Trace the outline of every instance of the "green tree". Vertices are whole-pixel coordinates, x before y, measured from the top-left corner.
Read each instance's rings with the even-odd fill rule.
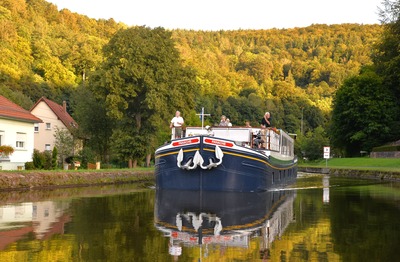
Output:
[[[400,109],[400,76],[399,72],[400,66],[400,52],[399,48],[400,42],[400,1],[384,0],[382,3],[383,7],[380,11],[381,20],[384,25],[384,31],[380,40],[377,46],[378,50],[373,58],[374,63],[376,67],[376,72],[383,77],[383,85],[392,92],[393,99],[397,102],[397,110],[393,116],[395,120],[395,126],[392,130],[396,139],[399,139],[400,135]]]
[[[311,131],[308,131],[304,137],[302,138],[301,145],[301,152],[305,158],[306,157],[309,160],[314,160],[321,159],[323,155],[323,147],[325,146],[329,146],[329,139],[324,129],[320,126]]]
[[[73,92],[71,99],[72,100],[73,114],[74,119],[79,123],[78,132],[80,137],[84,138],[84,148],[91,148],[84,151],[90,151],[94,153],[96,160],[109,163],[109,157],[111,153],[111,137],[115,123],[114,119],[108,116],[107,113],[104,98],[94,96],[93,92],[88,86],[82,85]]]
[[[108,115],[118,121],[114,131],[113,139],[116,153],[126,160],[137,160],[154,151],[159,142],[155,138],[157,133],[163,126],[167,127],[172,114],[177,108],[184,113],[185,109],[193,108],[194,102],[194,97],[197,91],[194,75],[191,69],[181,66],[179,55],[171,38],[171,33],[161,28],[135,27],[119,31],[104,48],[105,60],[100,70],[93,79],[92,83],[98,96],[105,99]]]
[[[391,92],[382,84],[382,78],[368,68],[364,68],[366,69],[358,76],[347,79],[343,85],[337,92],[333,102],[334,106],[332,113],[332,121],[330,131],[332,141],[334,145],[345,150],[346,154],[350,156],[357,156],[361,150],[369,151],[374,147],[379,145],[392,139],[392,129],[397,112],[397,108]]]
[[[75,145],[73,137],[69,131],[69,130],[63,128],[59,128],[57,127],[54,135],[55,139],[55,146],[57,149],[62,164],[64,164],[65,159],[70,156],[74,155],[74,151]]]
[[[43,169],[45,165],[46,160],[45,155],[40,152],[39,150],[35,149],[34,148],[33,156],[32,156],[34,168],[37,169]]]
[[[57,170],[57,165],[58,151],[56,147],[54,147],[52,151],[51,167],[51,168],[55,170],[56,168]]]

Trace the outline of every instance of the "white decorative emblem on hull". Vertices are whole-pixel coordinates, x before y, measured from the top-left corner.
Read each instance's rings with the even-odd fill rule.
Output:
[[[224,154],[220,147],[217,144],[215,147],[215,158],[218,159],[218,162],[214,162],[212,158],[209,159],[209,164],[205,166],[202,164],[204,164],[204,160],[202,156],[200,154],[198,150],[196,152],[194,156],[194,157],[189,159],[186,164],[182,165],[182,163],[184,156],[183,149],[181,148],[178,154],[177,159],[177,166],[182,169],[191,170],[196,169],[198,165],[199,166],[203,169],[210,169],[219,166],[222,162]]]

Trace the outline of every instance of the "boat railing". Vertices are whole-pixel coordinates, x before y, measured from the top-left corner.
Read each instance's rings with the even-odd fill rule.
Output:
[[[284,132],[281,132],[280,143],[281,147],[280,148],[280,152],[283,156],[284,155],[292,157],[294,156],[294,139]]]
[[[210,128],[192,127],[187,127],[185,135],[187,137],[199,135],[204,135],[213,136],[226,139],[233,140],[237,145],[246,146],[250,146],[252,142],[252,128],[236,127],[214,127]]]
[[[290,156],[290,157],[294,156],[294,139],[281,129],[277,129],[272,127],[273,128],[268,128],[264,129],[258,128],[253,130],[253,133],[256,133],[261,132],[262,136],[263,143],[260,149],[266,149],[268,150],[277,152],[283,155]]]
[[[263,149],[278,152],[283,155],[292,156],[294,155],[293,149],[294,145],[294,141],[292,137],[291,137],[281,129],[271,128],[257,128],[235,127],[214,127],[210,128],[192,127],[186,127],[185,137],[201,135],[205,135],[228,139],[234,141],[236,145],[244,146],[249,147],[254,147],[254,140],[259,132],[261,133],[262,143],[259,149]]]
[[[266,131],[266,135],[265,139],[266,143],[265,148],[266,149],[279,152],[280,148],[280,132],[274,128],[267,128]]]

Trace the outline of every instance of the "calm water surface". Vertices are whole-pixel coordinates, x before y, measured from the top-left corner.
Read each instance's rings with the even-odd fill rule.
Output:
[[[48,191],[6,192],[0,193],[0,261],[398,261],[400,242],[400,184],[380,183],[376,181],[347,179],[314,175],[300,175],[296,184],[290,189],[267,192],[259,194],[158,191],[151,189],[139,189],[132,185],[67,189]]]

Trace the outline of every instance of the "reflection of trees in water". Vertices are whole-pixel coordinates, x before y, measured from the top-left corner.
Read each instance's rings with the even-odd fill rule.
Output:
[[[327,205],[324,201],[323,189],[321,185],[322,181],[320,177],[318,186],[321,188],[315,189],[307,189],[298,190],[296,199],[294,202],[294,209],[295,223],[291,223],[283,235],[274,241],[270,250],[270,257],[271,261],[289,261],[293,260],[300,261],[340,261],[339,256],[333,252],[330,228],[330,223]],[[315,179],[312,179],[309,185],[313,188],[316,184]]]
[[[392,261],[397,258],[396,249],[399,245],[398,232],[399,224],[397,218],[400,213],[393,200],[398,199],[398,189],[379,185],[375,182],[346,179],[346,180],[334,178],[330,183],[333,187],[329,187],[329,197],[323,194],[327,191],[323,186],[313,189],[299,190],[295,203],[296,223],[291,224],[282,238],[274,242],[271,249],[271,261],[289,260],[342,261]],[[387,192],[390,189],[392,193]]]
[[[115,191],[120,191],[120,195],[112,195],[112,186],[105,191],[106,196],[102,195],[102,187],[97,188],[97,198],[94,191],[79,192],[83,194],[89,194],[93,197],[85,197],[73,198],[73,194],[69,194],[70,206],[66,212],[71,216],[71,222],[64,224],[63,233],[54,234],[50,238],[38,241],[31,235],[27,235],[7,249],[0,252],[0,261],[6,261],[10,256],[17,257],[21,261],[125,261],[163,261],[164,254],[154,253],[154,248],[162,250],[167,250],[168,242],[161,237],[157,237],[158,232],[154,229],[153,224],[154,192],[150,190],[140,191],[133,186],[124,188],[114,187]],[[61,192],[58,196],[64,197]]]
[[[397,250],[400,245],[399,231],[400,225],[398,218],[400,217],[400,209],[396,204],[400,199],[398,189],[384,185],[370,185],[366,186],[354,187],[344,192],[334,192],[331,196],[331,217],[332,237],[335,244],[334,249],[340,254],[344,261],[392,261],[397,260],[398,256]]]
[[[74,222],[68,227],[68,233],[75,236],[80,246],[80,260],[85,261],[163,261],[163,255],[158,252],[160,246],[167,251],[168,249],[168,242],[161,238],[157,237],[156,230],[153,225],[154,203],[154,191],[148,190],[141,192],[133,192],[130,194],[117,195],[94,198],[85,198],[79,199],[71,207],[71,211],[74,216]]]

